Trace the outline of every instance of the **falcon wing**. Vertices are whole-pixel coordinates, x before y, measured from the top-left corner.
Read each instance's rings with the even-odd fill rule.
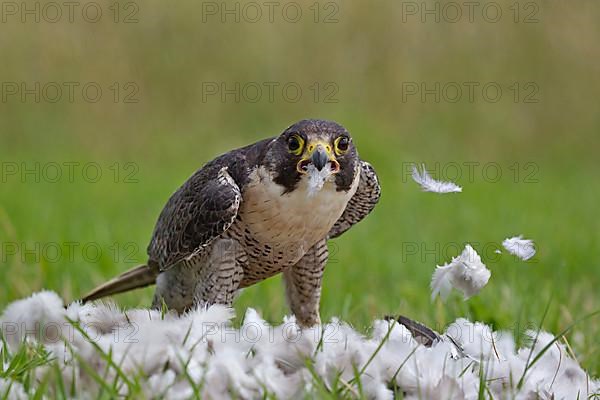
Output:
[[[345,210],[341,216],[332,227],[327,238],[336,238],[367,216],[373,209],[377,203],[380,197],[381,191],[377,175],[372,166],[367,162],[361,160],[359,165],[360,171],[360,178],[359,185],[356,192],[348,203]]]
[[[235,220],[242,197],[240,189],[228,172],[228,167],[217,164],[208,165],[192,176],[170,199],[161,213],[153,234],[148,250],[150,260],[157,263],[161,271],[168,269],[184,259],[188,259],[200,253],[216,238],[226,231]]]

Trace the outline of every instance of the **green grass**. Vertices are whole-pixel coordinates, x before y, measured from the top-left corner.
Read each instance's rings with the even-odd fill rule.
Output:
[[[339,316],[364,329],[373,318],[400,313],[440,328],[460,316],[493,324],[496,329],[511,329],[520,334],[529,323],[537,322],[547,302],[553,300],[545,328],[556,333],[584,314],[600,309],[596,292],[598,276],[591,256],[597,249],[592,232],[598,231],[598,221],[588,215],[595,201],[579,193],[578,207],[565,208],[563,204],[592,178],[584,172],[566,174],[562,171],[546,172],[544,180],[537,184],[489,183],[464,183],[464,193],[445,196],[422,192],[412,181],[402,182],[402,176],[390,166],[373,161],[380,172],[384,193],[380,204],[371,216],[331,244],[331,261],[326,270],[322,302],[322,319]],[[0,294],[0,305],[44,288],[55,290],[67,300],[75,299],[102,281],[145,260],[145,247],[160,209],[173,188],[185,178],[185,166],[179,167],[170,162],[168,170],[140,162],[139,184],[116,184],[111,182],[60,184],[14,184],[2,199],[2,226],[8,242],[17,244],[17,255],[6,254],[0,274],[4,289]],[[457,293],[445,304],[429,299],[429,282],[433,269],[457,255],[467,243],[472,243],[493,273],[489,285],[478,295],[465,303]],[[241,315],[246,306],[258,308],[268,320],[277,321],[287,312],[280,279],[275,277],[245,290],[235,304]],[[599,349],[594,339],[600,333],[598,321],[590,320],[577,326],[573,332],[583,332],[583,342],[573,344],[584,366],[598,372]],[[534,239],[539,253],[527,263],[507,254],[498,255],[493,252],[504,238],[520,232]],[[147,306],[151,301],[152,288],[115,298],[123,306]],[[52,252],[56,243],[63,253],[58,257]],[[102,255],[96,260],[95,249],[101,249]]]
[[[53,289],[70,301],[112,276],[145,260],[145,250],[157,217],[168,196],[197,168],[217,154],[277,133],[297,119],[312,117],[335,119],[352,131],[361,156],[373,163],[381,178],[383,199],[372,215],[332,244],[332,260],[326,270],[321,310],[324,321],[338,315],[364,330],[373,318],[398,312],[440,328],[460,316],[492,324],[495,329],[512,329],[518,336],[529,324],[538,322],[548,302],[552,301],[543,329],[558,333],[582,316],[600,309],[600,239],[598,162],[600,119],[595,111],[600,85],[596,77],[599,4],[588,1],[576,6],[555,2],[540,3],[539,24],[495,23],[401,23],[399,3],[390,0],[371,5],[342,3],[337,24],[289,23],[224,24],[216,22],[202,24],[198,3],[183,2],[177,7],[156,1],[140,4],[139,24],[4,24],[2,30],[11,40],[0,41],[0,78],[4,81],[97,81],[106,89],[113,82],[137,82],[139,104],[114,103],[106,98],[97,103],[2,102],[0,109],[0,159],[1,163],[97,162],[104,176],[93,184],[76,174],[73,183],[64,178],[55,183],[8,177],[0,181],[0,307],[42,288]],[[515,103],[506,96],[497,103],[402,100],[403,82],[430,82],[534,82],[540,87],[539,103]],[[429,281],[434,267],[457,255],[467,242],[472,244],[492,271],[492,278],[481,294],[466,302],[454,294],[446,304],[429,300]],[[465,174],[458,180],[465,192],[444,196],[422,192],[404,174],[407,161],[446,165],[465,162],[498,163],[503,173],[498,183],[487,182],[478,166],[471,182]],[[298,102],[202,101],[201,84],[207,82],[299,82],[307,94]],[[279,276],[243,291],[235,308],[256,307],[272,322],[287,313]],[[597,318],[581,322],[567,335],[580,363],[594,375],[600,375],[600,324]],[[529,263],[492,252],[504,238],[521,233],[535,241],[539,252]],[[315,82],[336,82],[338,103],[313,102],[308,87]],[[123,307],[148,306],[152,289],[115,298]],[[136,163],[135,183],[125,183],[126,163]],[[524,182],[533,164],[537,183]],[[111,166],[117,163],[121,173],[116,184]],[[90,252],[100,247],[102,255],[83,254],[84,244]],[[78,243],[76,251],[67,251],[70,242]],[[63,252],[58,258],[53,255],[57,244]],[[515,183],[515,162],[520,173]]]

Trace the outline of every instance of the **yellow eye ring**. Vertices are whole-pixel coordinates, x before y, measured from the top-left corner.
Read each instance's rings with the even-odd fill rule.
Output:
[[[292,154],[297,155],[295,156],[301,155],[303,150],[304,144],[304,140],[300,135],[294,134],[288,138],[288,151]]]
[[[337,138],[336,138],[334,142],[334,146],[335,152],[338,156],[347,152],[349,148],[350,140],[347,136],[341,136]]]

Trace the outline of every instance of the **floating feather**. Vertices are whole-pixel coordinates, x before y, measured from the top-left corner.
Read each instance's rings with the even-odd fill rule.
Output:
[[[412,176],[413,180],[421,186],[423,190],[428,192],[443,193],[462,192],[462,188],[454,183],[450,182],[438,181],[432,178],[426,170],[423,164],[421,172],[416,165],[413,165]]]
[[[434,272],[431,283],[432,295],[431,294],[432,301],[439,294],[443,300],[447,297],[452,287],[461,291],[466,299],[476,294],[486,285],[489,280],[491,273],[482,262],[480,257],[477,253],[468,243],[460,256],[454,257],[450,263],[442,266],[438,266]]]
[[[522,235],[514,237],[505,239],[502,244],[505,249],[510,253],[526,261],[533,257],[536,253],[533,241],[528,239],[523,239]]]

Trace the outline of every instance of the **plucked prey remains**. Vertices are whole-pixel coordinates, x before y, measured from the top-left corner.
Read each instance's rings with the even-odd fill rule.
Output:
[[[238,290],[283,272],[288,302],[299,323],[308,326],[319,323],[319,304],[323,273],[328,256],[327,240],[342,234],[372,211],[381,196],[377,175],[371,165],[360,159],[349,132],[337,123],[323,120],[303,120],[291,126],[279,135],[221,155],[198,170],[171,196],[158,218],[148,249],[148,262],[123,274],[92,291],[82,301],[87,301],[156,283],[153,307],[160,307],[164,302],[169,308],[181,312],[199,305],[222,304],[231,305]]]

